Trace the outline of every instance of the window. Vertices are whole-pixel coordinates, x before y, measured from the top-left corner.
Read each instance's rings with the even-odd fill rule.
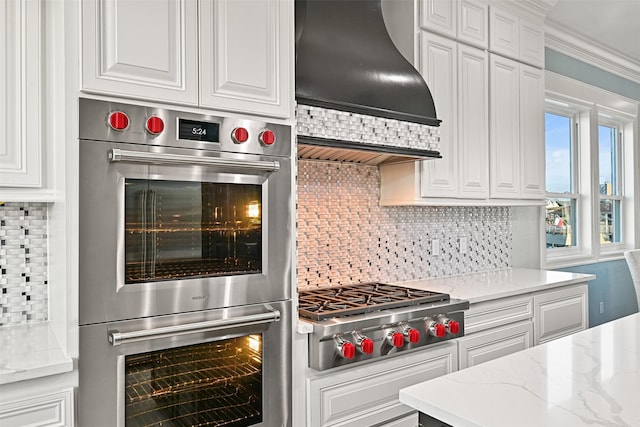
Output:
[[[544,219],[546,255],[546,265],[555,267],[595,261],[622,256],[623,251],[634,246],[636,231],[634,205],[634,148],[638,103],[571,79],[555,76],[551,73],[546,76],[547,94],[545,109],[546,189],[547,198]]]
[[[545,115],[546,176],[547,198],[545,227],[547,248],[572,247],[577,245],[577,231],[576,214],[578,203],[578,195],[576,189],[576,168],[575,123],[574,116],[567,112],[552,112],[548,111]]]

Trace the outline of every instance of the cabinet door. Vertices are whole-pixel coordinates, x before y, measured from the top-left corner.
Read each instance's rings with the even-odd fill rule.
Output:
[[[83,7],[82,86],[84,91],[150,100],[197,105],[198,64],[197,31],[197,2],[190,0],[156,0],[152,2],[141,0],[87,0],[82,2]]]
[[[407,355],[403,355],[359,366],[351,366],[346,370],[324,373],[316,378],[309,379],[308,414],[309,427],[339,426],[366,427],[383,423],[387,420],[396,420],[414,413],[412,409],[400,403],[398,399],[399,389],[453,372],[457,370],[458,356],[456,342],[450,341],[434,348],[417,351]]]
[[[459,351],[459,368],[462,369],[517,352],[531,347],[533,343],[533,322],[527,321],[494,329],[480,333],[469,335],[458,339]]]
[[[519,31],[520,44],[519,57],[521,61],[542,68],[544,67],[544,23],[542,19],[536,20],[529,20],[521,19]]]
[[[458,6],[458,14],[457,37],[459,40],[484,49],[488,48],[488,5],[477,1],[461,0]]]
[[[518,198],[520,193],[520,157],[519,140],[520,136],[519,123],[519,65],[514,61],[491,54],[490,59],[490,191],[492,198]]]
[[[588,289],[586,284],[582,284],[576,286],[564,288],[559,290],[541,293],[534,295],[534,344],[537,345],[567,335],[583,330],[588,328]]]
[[[456,4],[457,0],[420,0],[420,27],[425,30],[436,32],[452,38],[456,38],[456,15],[457,9]]]
[[[2,402],[0,405],[0,424],[4,427],[14,427],[37,426],[44,427],[48,426],[53,427],[74,427],[73,397],[73,389],[66,389],[53,394],[32,397],[28,399],[15,402]]]
[[[42,137],[41,128],[42,124],[41,87],[42,76],[41,69],[42,12],[40,0],[6,0],[0,2],[0,94],[0,170],[0,186],[13,187],[40,187],[42,183]]]
[[[519,55],[519,20],[517,16],[509,12],[491,5],[490,9],[489,42],[489,51],[500,54],[511,58],[518,59]]]
[[[202,0],[200,4],[200,29],[201,35],[200,58],[200,74],[201,78],[200,99],[201,105],[218,109],[288,118],[292,114],[293,22],[293,2],[277,0]]]
[[[458,44],[458,66],[459,86],[458,109],[458,141],[459,191],[458,196],[464,198],[487,198],[489,194],[489,149],[488,116],[488,59],[485,51]]]
[[[545,199],[545,150],[544,127],[544,80],[542,70],[522,64],[520,68],[520,143],[521,157],[520,161],[521,179],[521,197],[527,199]]]
[[[442,120],[440,128],[440,151],[442,159],[431,160],[422,162],[421,193],[422,197],[454,197],[458,190],[457,175],[458,140],[457,135],[457,65],[456,42],[449,39],[425,32],[421,32],[421,41],[420,70],[431,91],[434,101],[438,118]]]

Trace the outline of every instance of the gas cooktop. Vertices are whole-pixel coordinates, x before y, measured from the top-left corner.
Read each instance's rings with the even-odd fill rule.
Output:
[[[299,291],[299,314],[303,317],[318,321],[330,318],[361,314],[387,309],[403,307],[427,303],[446,301],[451,298],[447,294],[380,283],[362,283],[337,287],[324,288]]]

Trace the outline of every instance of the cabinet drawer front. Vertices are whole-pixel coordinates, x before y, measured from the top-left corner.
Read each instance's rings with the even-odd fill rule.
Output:
[[[459,339],[460,369],[462,369],[517,352],[531,347],[533,343],[533,323],[528,321],[464,337]]]
[[[535,312],[534,316],[535,332],[535,345],[539,344],[586,329],[588,325],[587,285],[578,285],[580,286],[534,295],[534,302]]]
[[[532,301],[531,297],[518,297],[516,298],[509,298],[486,302],[471,305],[469,309],[465,314],[465,333],[466,335],[511,323],[518,322],[524,320],[530,320],[533,316]]]
[[[44,426],[53,427],[58,427],[73,426],[73,391],[70,389],[57,393],[0,405],[0,424],[4,427]]]
[[[431,350],[420,351],[407,357],[401,357],[396,360],[383,361],[319,378],[309,380],[309,419],[311,427],[328,426],[369,426],[373,423],[390,419],[410,413],[411,409],[401,404],[398,399],[399,389],[446,374],[457,370],[457,344],[452,342]]]

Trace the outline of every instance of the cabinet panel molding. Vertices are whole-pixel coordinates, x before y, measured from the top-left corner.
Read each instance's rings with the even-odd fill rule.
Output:
[[[459,40],[484,49],[488,48],[488,6],[480,2],[465,0],[460,0],[458,9],[458,31],[457,38]]]
[[[588,307],[587,284],[582,284],[547,293],[534,294],[534,344],[537,345],[567,335],[586,329],[588,326]]]
[[[517,352],[531,347],[533,343],[533,323],[530,321],[520,323],[493,329],[489,331],[466,336],[459,339],[459,353],[460,357],[459,368],[462,369]]]
[[[3,403],[0,407],[0,424],[4,427],[23,427],[27,426],[50,427],[74,427],[73,406],[73,389],[67,389],[60,392],[48,395],[39,396],[29,399],[8,403]]]

